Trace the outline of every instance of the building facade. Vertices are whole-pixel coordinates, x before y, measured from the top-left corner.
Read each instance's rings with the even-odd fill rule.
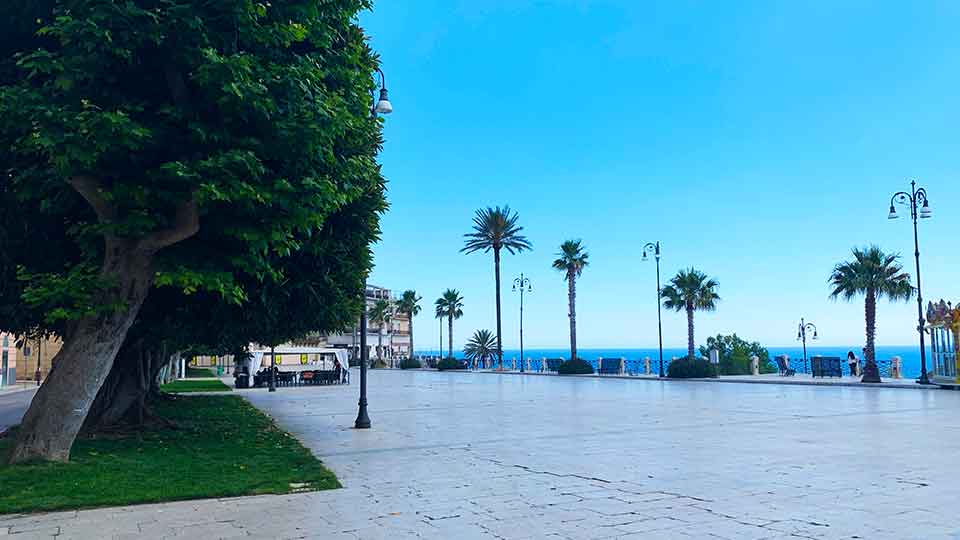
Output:
[[[0,387],[12,385],[16,382],[17,376],[17,364],[18,352],[15,343],[16,343],[15,336],[6,332],[0,332]]]
[[[394,310],[394,315],[388,324],[380,325],[368,322],[367,335],[367,342],[368,358],[373,359],[379,359],[391,366],[411,354],[410,323],[408,315]],[[358,320],[354,326],[341,332],[322,336],[324,343],[331,348],[349,348],[351,360],[357,360],[360,356],[360,329]],[[369,311],[378,300],[386,300],[395,305],[398,297],[389,289],[368,284],[366,291],[366,306]]]
[[[49,374],[54,356],[62,349],[62,343],[59,338],[52,337],[38,340],[25,340],[22,346],[17,350],[19,360],[16,366],[16,376],[18,380],[37,380],[38,374],[41,381]]]

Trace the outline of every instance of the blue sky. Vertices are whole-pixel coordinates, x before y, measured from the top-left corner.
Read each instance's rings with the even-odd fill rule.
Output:
[[[425,299],[415,329],[418,348],[436,346],[438,329],[431,304],[445,288],[458,288],[466,298],[465,316],[455,324],[455,347],[479,328],[495,329],[492,255],[458,253],[477,207],[508,204],[516,209],[535,250],[502,260],[504,347],[517,346],[518,300],[508,282],[522,271],[532,279],[535,291],[526,297],[525,344],[529,347],[564,347],[568,342],[565,283],[549,265],[563,239],[582,238],[592,260],[578,284],[578,339],[580,347],[649,347],[657,344],[654,264],[640,262],[640,248],[647,240],[663,242],[663,278],[692,265],[720,281],[719,311],[697,315],[698,343],[711,334],[735,332],[768,345],[792,345],[801,315],[819,325],[822,345],[851,345],[863,342],[863,305],[829,301],[827,279],[833,265],[847,257],[852,246],[873,243],[905,255],[903,262],[913,275],[912,234],[908,219],[886,220],[890,196],[916,178],[929,191],[935,217],[920,224],[924,297],[959,300],[960,162],[960,35],[956,31],[960,4],[953,2],[687,2],[472,0],[380,1],[361,21],[381,57],[395,111],[387,120],[382,161],[392,207],[385,217],[371,282],[399,290],[414,287]],[[917,305],[882,303],[878,315],[878,344],[914,344]],[[664,345],[684,346],[687,332],[682,314],[664,313]]]

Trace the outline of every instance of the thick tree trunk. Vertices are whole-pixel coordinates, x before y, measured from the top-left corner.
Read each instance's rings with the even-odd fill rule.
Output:
[[[383,324],[381,321],[378,325],[378,337],[377,354],[377,358],[378,362],[382,362],[382,353],[383,349],[382,344]]]
[[[688,305],[686,308],[688,332],[688,358],[693,359],[695,358],[695,346],[694,323],[694,311],[692,307]]]
[[[153,252],[139,249],[127,242],[113,240],[106,243],[106,253],[101,275],[115,284],[100,296],[100,306],[109,306],[119,303],[123,306],[101,315],[80,319],[65,338],[62,349],[53,360],[55,366],[35,396],[23,419],[16,442],[10,454],[9,463],[16,463],[38,459],[64,462],[68,460],[72,445],[104,381],[110,372],[117,354],[153,282]]]
[[[496,247],[494,249],[495,275],[496,318],[497,340],[497,350],[498,366],[501,371],[503,367],[502,352],[502,341],[501,337],[502,333],[501,320],[501,289],[500,260],[500,248]]]
[[[879,370],[875,356],[875,336],[876,314],[876,291],[872,289],[868,289],[866,293],[865,306],[866,340],[866,345],[864,353],[865,359],[865,363],[861,382],[874,383],[880,383],[881,379],[879,374]]]
[[[451,358],[453,357],[452,349],[453,345],[453,318],[452,314],[448,316],[448,357]]]
[[[138,401],[141,392],[138,376],[140,370],[139,361],[139,343],[133,344],[126,342],[118,353],[111,370],[92,405],[83,426],[83,430],[87,432],[94,432],[120,422]]]
[[[576,301],[575,274],[569,271],[567,276],[568,286],[568,294],[570,334],[570,346],[571,352],[570,361],[575,360],[577,356],[576,325]]]

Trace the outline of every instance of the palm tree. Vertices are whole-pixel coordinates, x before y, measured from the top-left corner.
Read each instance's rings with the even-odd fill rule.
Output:
[[[720,298],[716,291],[718,282],[692,267],[686,270],[681,270],[670,280],[670,284],[662,288],[660,295],[663,300],[663,307],[679,312],[686,310],[688,331],[688,357],[692,359],[695,357],[694,318],[694,311],[714,311]]]
[[[406,314],[409,318],[410,350],[409,358],[413,358],[414,348],[413,331],[414,317],[420,313],[421,309],[419,302],[422,298],[418,296],[415,290],[407,290],[403,292],[397,306],[399,311]]]
[[[530,242],[520,234],[524,227],[517,226],[518,214],[507,206],[477,210],[473,222],[473,232],[464,235],[466,239],[465,245],[460,252],[471,253],[481,250],[485,253],[493,251],[495,272],[496,320],[497,331],[496,335],[499,366],[502,370],[501,310],[500,287],[500,254],[502,248],[513,254],[532,249]]]
[[[447,317],[448,321],[448,331],[449,357],[453,356],[452,352],[453,340],[453,321],[460,318],[463,314],[463,298],[457,290],[452,289],[448,289],[435,302],[436,318]]]
[[[568,285],[568,301],[569,309],[568,314],[570,326],[570,337],[571,361],[577,359],[576,334],[576,280],[588,264],[588,253],[584,250],[581,240],[567,240],[561,244],[557,259],[552,264],[554,269],[565,272],[565,279]]]
[[[876,306],[877,300],[885,296],[892,301],[902,300],[907,301],[912,297],[914,290],[910,283],[910,277],[898,262],[899,254],[886,254],[877,246],[870,246],[862,249],[852,248],[853,260],[837,263],[830,277],[830,283],[833,289],[830,295],[832,299],[841,298],[849,302],[862,293],[865,297],[865,329],[866,333],[865,364],[862,382],[881,382],[875,356]]]
[[[466,344],[464,350],[465,356],[472,361],[474,365],[480,363],[485,366],[489,360],[492,360],[497,354],[497,345],[495,337],[489,330],[483,329],[476,331],[472,338]]]
[[[393,317],[393,305],[389,300],[383,299],[378,299],[370,309],[369,314],[369,320],[378,325],[378,338],[377,357],[378,361],[382,360],[382,337],[384,327],[389,325]]]

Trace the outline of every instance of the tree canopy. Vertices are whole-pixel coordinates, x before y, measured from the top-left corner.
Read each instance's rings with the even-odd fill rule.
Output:
[[[65,337],[59,361],[28,412],[12,459],[66,458],[78,425],[63,410],[86,411],[151,289],[166,290],[158,305],[172,302],[190,314],[211,310],[209,323],[255,315],[243,329],[261,329],[263,341],[282,340],[301,330],[282,320],[306,300],[324,298],[330,311],[312,319],[334,321],[355,310],[369,261],[368,244],[376,235],[379,213],[384,207],[384,183],[375,157],[381,143],[380,124],[370,113],[376,59],[355,19],[359,11],[369,7],[367,0],[293,0],[275,3],[186,0],[101,1],[14,0],[0,4],[0,195],[0,304],[11,330],[21,333],[52,331]],[[348,257],[342,268],[328,267],[338,250]],[[306,268],[317,275],[296,275]]]

